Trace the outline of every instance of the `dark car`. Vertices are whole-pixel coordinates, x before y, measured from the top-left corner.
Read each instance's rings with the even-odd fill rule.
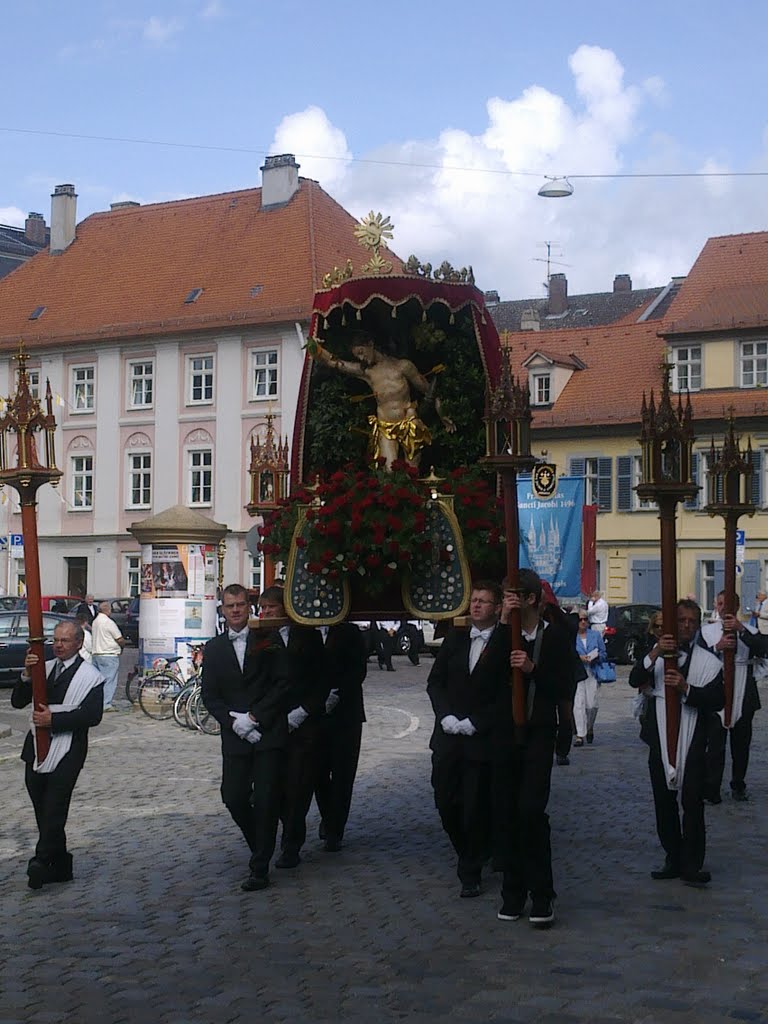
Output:
[[[13,686],[18,679],[22,671],[29,641],[29,628],[26,612],[0,612],[0,686]],[[52,638],[55,627],[62,622],[74,622],[73,617],[45,612],[43,616],[43,633],[45,637],[45,660],[53,658]]]
[[[639,652],[639,647],[644,641],[647,634],[649,619],[660,610],[659,605],[647,604],[628,604],[610,607],[604,637],[608,658],[618,663],[633,664]]]
[[[140,597],[135,597],[130,599],[123,621],[119,623],[121,631],[127,642],[134,646],[138,646]]]

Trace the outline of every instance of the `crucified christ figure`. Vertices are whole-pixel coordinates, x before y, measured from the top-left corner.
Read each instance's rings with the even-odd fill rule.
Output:
[[[418,416],[416,409],[417,397],[412,393],[432,397],[432,386],[410,360],[386,355],[377,349],[371,336],[365,332],[359,331],[352,336],[351,351],[355,361],[343,360],[331,354],[321,345],[314,343],[309,348],[311,356],[320,362],[349,375],[365,381],[370,387],[377,404],[376,414],[368,417],[371,428],[371,450],[374,458],[384,457],[388,469],[397,458],[401,450],[403,459],[411,466],[418,466],[418,452],[432,442],[431,432]],[[454,423],[442,413],[439,399],[434,397],[435,410],[445,429],[452,433],[456,429]]]

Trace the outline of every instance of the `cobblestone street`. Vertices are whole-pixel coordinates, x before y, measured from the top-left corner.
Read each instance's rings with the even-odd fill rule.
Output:
[[[139,710],[110,715],[92,733],[89,757],[74,796],[68,831],[76,881],[33,892],[26,887],[25,866],[34,844],[33,818],[18,757],[27,716],[9,708],[10,690],[0,691],[0,728],[15,730],[0,742],[0,782],[4,794],[0,859],[2,910],[0,1024],[76,1022],[183,1024],[208,1022],[361,1020],[555,1022],[676,1022],[768,1021],[768,984],[765,973],[768,909],[766,711],[757,715],[749,782],[751,802],[738,805],[725,793],[722,805],[707,809],[709,890],[688,889],[678,881],[652,882],[648,872],[663,860],[655,835],[646,753],[630,710],[631,691],[623,681],[603,688],[594,746],[572,751],[570,766],[554,769],[551,805],[557,921],[549,932],[497,920],[499,876],[489,875],[481,899],[459,900],[453,858],[432,803],[427,745],[432,722],[424,685],[432,661],[427,657],[417,669],[400,658],[394,675],[369,667],[363,751],[351,819],[342,853],[322,853],[314,806],[302,864],[294,871],[274,871],[268,891],[245,894],[239,886],[248,869],[245,846],[219,797],[220,741],[148,719]]]

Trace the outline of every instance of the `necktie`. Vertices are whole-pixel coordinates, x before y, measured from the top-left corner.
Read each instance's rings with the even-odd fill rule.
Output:
[[[53,681],[55,682],[64,670],[64,663],[60,659],[56,659],[52,675]]]

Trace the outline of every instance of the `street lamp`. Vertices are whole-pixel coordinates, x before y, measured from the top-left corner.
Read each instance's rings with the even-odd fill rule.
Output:
[[[661,397],[657,408],[652,390],[648,404],[644,392],[641,413],[641,483],[634,487],[640,500],[654,501],[658,505],[660,524],[663,632],[677,637],[677,599],[676,504],[695,496],[699,488],[692,480],[692,448],[694,440],[692,412],[689,392],[684,406],[679,394],[677,408],[673,408],[670,393],[671,362],[664,362],[661,367],[663,374]],[[665,687],[667,745],[670,764],[676,764],[680,717],[680,699],[673,687]],[[665,658],[676,659],[676,654],[670,652]]]
[[[517,495],[517,475],[521,472],[530,472],[537,461],[531,454],[531,425],[532,417],[528,385],[512,375],[510,350],[506,346],[501,349],[501,367],[498,385],[487,389],[485,421],[486,427],[486,455],[482,461],[496,469],[501,478],[504,503],[504,514],[508,587],[519,593],[519,515]],[[522,670],[516,668],[512,670],[513,719],[518,737],[526,722],[525,690]],[[520,608],[512,609],[510,620],[513,650],[523,650]]]
[[[724,612],[735,615],[736,567],[736,537],[738,520],[743,515],[754,516],[755,508],[752,498],[752,480],[753,474],[751,440],[744,451],[739,448],[740,439],[735,433],[734,411],[731,406],[727,422],[727,432],[721,449],[716,448],[713,438],[710,449],[708,468],[708,501],[705,509],[710,516],[720,515],[724,518],[725,534],[724,571]],[[733,703],[735,670],[735,649],[726,649],[723,653],[723,673],[725,696],[724,725],[730,729]]]
[[[56,467],[54,443],[56,424],[53,411],[50,382],[46,381],[46,414],[41,409],[39,401],[31,396],[26,366],[27,356],[20,341],[17,355],[18,375],[16,394],[8,397],[5,410],[0,419],[0,485],[10,485],[19,492],[24,549],[30,650],[38,656],[38,663],[31,668],[33,706],[37,711],[47,704],[39,558],[36,513],[36,497],[38,489],[48,482],[55,486],[63,473]],[[38,764],[44,761],[50,745],[50,730],[37,727],[35,731],[35,744]],[[40,461],[35,438],[36,431],[43,431],[45,440],[44,463]],[[11,433],[16,435],[15,463],[10,465],[8,440]]]

